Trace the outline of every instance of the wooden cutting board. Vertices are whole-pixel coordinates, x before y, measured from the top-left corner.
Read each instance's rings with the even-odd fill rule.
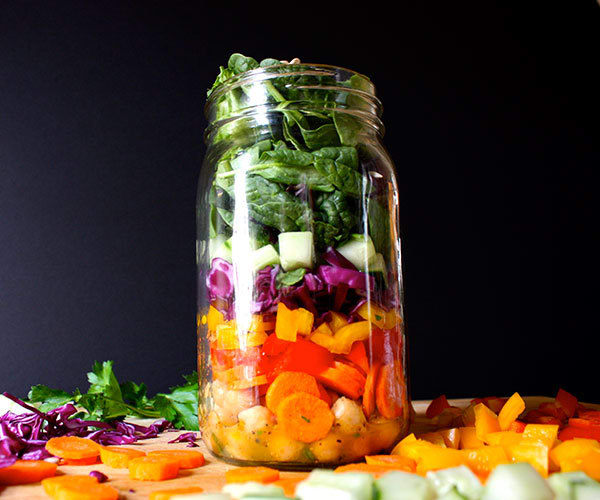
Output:
[[[150,492],[163,489],[169,489],[199,486],[208,492],[218,492],[225,483],[224,475],[225,471],[233,467],[214,458],[199,440],[200,448],[187,448],[185,443],[166,444],[182,432],[168,432],[154,439],[141,441],[137,445],[130,445],[145,451],[160,449],[192,449],[200,451],[204,454],[207,460],[207,465],[197,469],[181,471],[178,478],[171,480],[159,482],[149,482],[130,480],[127,469],[112,469],[102,464],[90,466],[59,466],[58,471],[63,474],[82,474],[86,475],[93,470],[97,470],[106,474],[109,478],[108,484],[118,489],[121,494],[120,499],[128,500],[147,499]],[[31,485],[0,487],[0,499],[36,500],[48,499],[39,483]],[[423,416],[430,401],[414,401],[413,405],[417,416],[411,430],[417,432],[424,432],[428,430],[427,419]],[[537,397],[524,398],[528,408],[537,407],[542,401],[553,401],[553,398]],[[451,405],[463,408],[469,404],[470,399],[449,400]],[[281,477],[303,477],[307,473],[297,472],[281,472]]]

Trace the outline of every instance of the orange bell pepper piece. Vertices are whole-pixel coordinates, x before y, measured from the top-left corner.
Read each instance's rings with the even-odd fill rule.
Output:
[[[433,418],[440,414],[445,409],[450,407],[450,406],[445,395],[441,395],[431,401],[426,410],[425,416],[428,418]]]
[[[418,441],[413,432],[399,442],[397,444],[393,449],[391,453],[393,455],[399,455],[406,456],[403,452],[408,444],[414,443]]]
[[[557,439],[559,426],[558,425],[542,424],[527,424],[522,435],[523,439],[532,442],[539,442],[551,449],[554,445]]]
[[[294,342],[297,340],[297,334],[310,335],[314,321],[314,315],[308,310],[301,308],[291,310],[281,301],[278,305],[276,319],[275,332],[278,339]]]
[[[352,362],[362,370],[365,375],[369,372],[369,362],[366,354],[366,350],[364,342],[358,341],[359,342],[354,342],[351,348],[350,353],[346,356],[348,360]]]
[[[484,446],[479,448],[466,450],[464,451],[466,458],[466,463],[476,475],[486,478],[490,474],[497,465],[509,463],[509,458],[503,447],[499,446]]]
[[[558,465],[562,472],[568,472],[576,470],[581,470],[583,460],[592,450],[596,450],[600,451],[600,443],[592,439],[574,439],[560,443],[550,451],[550,457],[551,461]]]
[[[314,314],[306,309],[302,308],[299,308],[294,311],[296,315],[297,334],[306,335],[310,335],[313,326],[314,320]]]
[[[476,427],[459,427],[460,433],[460,442],[459,449],[474,449],[479,448],[485,445],[483,441],[476,436]]]
[[[369,336],[371,332],[371,324],[367,321],[359,321],[342,327],[336,331],[333,336],[329,336],[318,333],[312,335],[310,340],[326,348],[331,352],[335,354],[349,354],[352,348],[353,343],[359,341],[366,340]]]
[[[596,480],[600,480],[600,450],[594,449],[584,455],[582,463],[582,470],[589,476]]]
[[[210,306],[208,314],[206,316],[206,322],[209,332],[215,332],[218,324],[225,323],[224,315],[214,307]]]
[[[330,311],[331,320],[329,322],[329,326],[331,330],[335,333],[341,328],[348,324],[348,320],[344,314],[334,311]]]
[[[496,414],[483,403],[479,403],[474,407],[475,417],[475,423],[476,435],[480,440],[484,440],[486,434],[493,432],[501,431]]]
[[[525,409],[525,403],[518,393],[515,392],[502,407],[498,416],[498,422],[501,430],[503,431],[508,430],[511,425]]]
[[[415,472],[416,468],[416,462],[410,458],[398,455],[375,455],[371,456],[366,456],[365,458],[367,465],[378,465],[388,467],[391,469],[403,470],[409,472]]]
[[[321,325],[314,330],[313,334],[321,334],[326,335],[331,337],[334,333],[327,323],[323,322]]]
[[[543,477],[547,477],[549,468],[549,447],[540,442],[530,442],[522,441],[521,443],[515,444],[507,447],[508,454],[513,462],[527,462],[533,466]]]
[[[421,446],[418,450],[416,461],[417,463],[416,472],[419,474],[424,474],[429,471],[443,469],[463,465],[467,463],[465,452],[458,450],[432,445],[428,447]]]
[[[231,320],[227,322],[217,325],[216,330],[216,348],[226,350],[241,349],[260,346],[265,342],[268,336],[264,331],[257,332],[253,331],[250,331],[246,333],[238,331],[235,320]]]
[[[523,439],[522,434],[511,431],[501,431],[489,433],[485,436],[484,440],[486,444],[493,446],[498,446],[507,447],[516,444],[520,443]]]
[[[419,439],[427,441],[435,445],[439,446],[443,448],[446,448],[446,444],[444,439],[440,433],[438,432],[429,432],[431,433],[427,433],[419,435]]]
[[[447,428],[449,429],[444,429],[437,431],[442,437],[445,443],[446,447],[455,449],[459,449],[460,440],[461,432],[459,428]]]

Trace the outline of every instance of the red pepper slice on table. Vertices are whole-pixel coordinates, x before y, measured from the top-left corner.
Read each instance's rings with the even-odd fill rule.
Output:
[[[433,418],[442,413],[443,409],[450,408],[450,406],[445,395],[442,395],[434,399],[433,399],[426,410],[426,418]]]
[[[577,409],[578,405],[578,401],[576,397],[561,388],[558,392],[555,399],[557,404],[563,409],[567,417],[573,417]]]

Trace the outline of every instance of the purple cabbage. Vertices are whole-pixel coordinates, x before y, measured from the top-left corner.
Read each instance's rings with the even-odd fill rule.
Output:
[[[304,283],[310,292],[317,292],[323,290],[324,286],[322,280],[315,274],[311,273],[307,273],[304,277]]]
[[[345,268],[346,269],[357,270],[357,268],[337,250],[330,246],[325,252],[322,256],[325,261],[332,266],[337,267]]]
[[[217,298],[228,299],[232,296],[234,288],[233,281],[233,266],[225,260],[221,258],[214,258],[212,261],[211,268],[206,279],[206,285],[209,293],[209,297],[211,301]]]
[[[53,456],[45,450],[45,444],[50,438],[64,436],[76,436],[90,439],[102,445],[123,444],[130,444],[139,440],[153,438],[171,427],[171,423],[166,420],[158,420],[149,426],[145,426],[119,421],[110,423],[97,421],[88,421],[72,416],[79,412],[74,405],[69,403],[45,413],[9,394],[3,393],[6,397],[32,412],[19,415],[9,412],[0,417],[0,468],[10,466],[16,459],[35,460],[42,460]]]
[[[198,438],[197,434],[194,432],[188,432],[180,435],[174,439],[170,441],[167,442],[170,443],[175,443],[188,442],[187,447],[198,447],[198,443],[197,445],[196,442]]]
[[[344,284],[351,288],[359,290],[372,290],[374,287],[374,278],[368,274],[355,270],[340,267],[321,265],[318,270],[318,274],[323,281],[328,285],[335,286],[342,284]]]
[[[89,476],[93,477],[97,479],[98,483],[103,483],[107,481],[109,479],[106,475],[99,471],[95,470],[89,472]]]

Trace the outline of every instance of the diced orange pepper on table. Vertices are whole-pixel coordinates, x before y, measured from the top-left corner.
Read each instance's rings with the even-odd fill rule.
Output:
[[[511,431],[501,431],[489,433],[485,436],[484,440],[486,444],[493,446],[498,446],[507,447],[516,444],[520,443],[523,439],[522,434]]]
[[[440,433],[436,431],[437,432],[431,432],[419,435],[419,439],[427,441],[435,445],[443,447],[447,447],[444,439]]]
[[[462,450],[458,450],[431,445],[430,447],[422,447],[419,451],[418,456],[416,459],[417,464],[416,471],[419,474],[424,474],[429,471],[442,469],[464,465],[466,462],[466,458],[465,454]]]
[[[523,439],[532,442],[540,442],[550,449],[553,447],[557,439],[559,426],[558,425],[542,424],[527,424],[522,435]]]
[[[501,430],[496,414],[483,403],[479,403],[474,407],[475,417],[475,423],[476,435],[480,440],[484,440],[486,434],[493,432],[497,432]]]
[[[385,466],[394,469],[403,470],[409,472],[415,472],[416,468],[416,462],[412,459],[398,455],[376,455],[372,456],[366,456],[365,458],[367,465],[376,465]]]
[[[509,463],[509,458],[502,446],[484,446],[479,448],[466,450],[464,452],[466,456],[466,464],[472,469],[474,473],[481,477],[487,477],[497,465]]]
[[[525,409],[525,403],[518,393],[515,392],[502,407],[498,416],[498,423],[501,431],[508,430],[511,425]]]
[[[540,442],[528,442],[524,440],[521,442],[507,447],[508,454],[513,462],[526,462],[530,464],[544,477],[548,477],[549,459],[549,447]]]
[[[449,428],[447,429],[443,429],[437,432],[442,436],[446,446],[450,448],[459,449],[460,440],[461,432],[459,428]]]
[[[596,450],[600,451],[600,443],[592,439],[572,439],[561,443],[553,448],[550,452],[550,459],[560,467],[562,472],[568,472],[581,469],[584,457],[588,455],[592,450]]]
[[[460,449],[473,449],[478,448],[486,444],[480,439],[477,436],[475,427],[460,427]]]
[[[450,406],[445,395],[441,395],[431,401],[426,410],[425,416],[428,418],[433,418],[440,414],[445,409],[450,407]]]

